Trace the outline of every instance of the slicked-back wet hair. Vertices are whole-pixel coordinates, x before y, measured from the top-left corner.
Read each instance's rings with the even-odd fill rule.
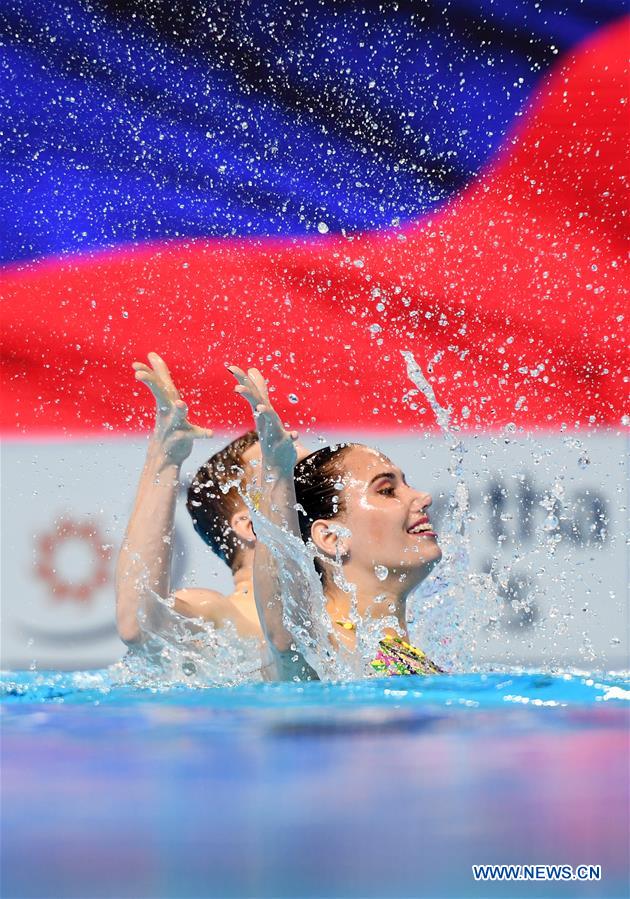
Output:
[[[240,550],[242,543],[230,526],[229,521],[242,505],[243,501],[236,486],[232,486],[225,493],[223,490],[227,484],[242,477],[245,452],[258,443],[258,434],[254,429],[240,436],[210,458],[197,472],[189,487],[187,497],[187,509],[191,516],[194,528],[208,546],[234,571],[239,567]]]
[[[295,465],[294,475],[299,524],[302,538],[306,544],[311,538],[312,524],[319,519],[328,520],[335,518],[345,511],[343,492],[336,486],[344,472],[344,456],[357,444],[343,443],[316,450]],[[316,558],[315,566],[322,577],[323,568]]]

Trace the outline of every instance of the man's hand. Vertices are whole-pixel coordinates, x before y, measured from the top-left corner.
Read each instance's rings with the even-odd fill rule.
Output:
[[[298,438],[297,431],[286,431],[270,400],[265,379],[257,369],[251,367],[246,373],[236,366],[228,366],[228,370],[232,373],[238,382],[235,391],[244,397],[251,405],[253,412],[259,437],[263,464],[267,469],[292,474],[297,458],[295,442]]]
[[[212,437],[213,431],[191,424],[187,419],[188,409],[175,386],[165,361],[156,353],[152,352],[147,355],[150,365],[140,362],[134,362],[132,366],[137,380],[147,385],[156,399],[156,422],[153,440],[164,454],[166,461],[180,466],[190,454],[195,439]]]

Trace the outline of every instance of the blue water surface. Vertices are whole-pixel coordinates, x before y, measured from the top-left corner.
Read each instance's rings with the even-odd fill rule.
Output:
[[[341,684],[263,684],[201,689],[182,686],[163,690],[116,685],[107,672],[7,672],[3,677],[2,898],[113,897],[120,899],[231,897],[618,897],[627,896],[629,828],[628,719],[629,678],[617,675],[511,673],[374,680]],[[600,882],[474,882],[470,868],[474,863],[602,865]]]

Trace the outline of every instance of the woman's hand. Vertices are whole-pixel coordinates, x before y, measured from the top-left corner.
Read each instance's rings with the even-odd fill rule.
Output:
[[[261,373],[255,368],[248,369],[247,373],[236,366],[228,366],[228,370],[232,373],[238,382],[235,391],[244,397],[251,405],[259,436],[263,465],[268,469],[292,474],[297,458],[295,445],[298,435],[296,431],[286,431],[269,398],[266,381]]]
[[[188,409],[175,386],[165,361],[156,353],[152,352],[147,355],[150,365],[140,362],[133,362],[136,379],[147,385],[156,400],[156,420],[153,441],[164,455],[166,461],[180,466],[190,454],[195,439],[211,437],[213,432],[190,423],[187,419]]]

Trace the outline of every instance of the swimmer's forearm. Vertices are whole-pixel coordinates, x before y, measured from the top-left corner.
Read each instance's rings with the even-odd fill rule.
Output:
[[[307,681],[320,680],[317,672],[307,663],[302,654],[294,648],[283,651],[274,650],[273,653],[278,679],[285,681]]]
[[[289,533],[300,536],[299,521],[296,506],[296,498],[293,466],[280,467],[269,463],[263,458],[263,479],[266,486],[261,502],[261,510],[266,518]]]
[[[180,465],[167,458],[160,444],[151,440],[130,519],[119,556],[116,571],[116,602],[117,624],[120,637],[126,643],[136,643],[142,638],[138,618],[139,608],[145,591],[154,591],[160,596],[165,597],[169,594],[172,551],[172,537],[176,502],[180,480]]]
[[[293,638],[284,625],[283,616],[283,606],[277,573],[276,562],[268,548],[259,540],[256,545],[254,560],[253,578],[254,596],[260,622],[265,638],[273,653],[274,657],[279,653],[288,651],[293,643]]]
[[[262,629],[273,653],[279,676],[285,678],[286,664],[281,660],[285,654],[290,653],[294,640],[284,623],[281,588],[277,571],[277,562],[263,540],[259,539],[256,545],[254,560],[254,594]],[[292,471],[283,471],[266,463],[263,458],[262,482],[264,486],[259,509],[262,516],[275,525],[285,530],[291,530],[290,513],[295,505],[295,494]]]

